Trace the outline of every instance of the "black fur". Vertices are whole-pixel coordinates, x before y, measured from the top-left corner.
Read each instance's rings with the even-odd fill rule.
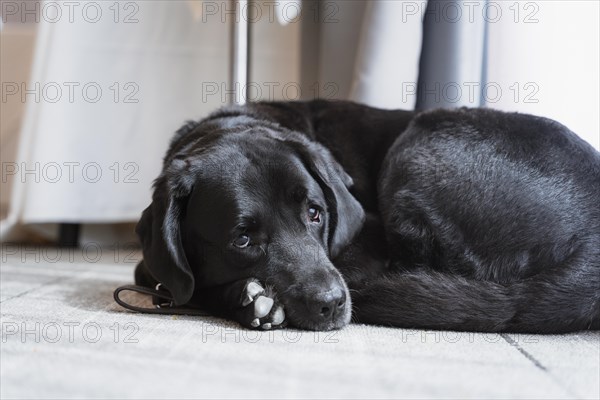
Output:
[[[411,328],[548,333],[600,328],[600,154],[565,127],[551,120],[534,116],[481,109],[437,110],[419,113],[380,110],[349,102],[302,102],[261,103],[223,109],[197,123],[190,122],[176,133],[155,186],[153,203],[145,210],[137,230],[143,243],[144,259],[136,272],[136,281],[147,286],[160,281],[170,290],[178,304],[197,303],[222,316],[236,319],[240,282],[256,277],[285,308],[289,326],[312,329],[336,329],[349,322],[351,307],[356,321]],[[339,301],[339,310],[325,318],[318,316],[324,293],[338,291],[353,301]],[[322,219],[318,224],[306,220],[306,209],[313,203],[321,209]],[[242,250],[231,243],[243,231],[256,242]]]

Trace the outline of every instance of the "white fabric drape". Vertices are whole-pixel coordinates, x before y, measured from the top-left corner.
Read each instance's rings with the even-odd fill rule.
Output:
[[[600,30],[598,20],[600,13],[600,3],[596,1],[545,1],[541,2],[495,2],[502,17],[496,17],[488,23],[489,35],[487,73],[489,90],[486,98],[488,107],[511,111],[525,112],[555,119],[568,127],[596,148],[600,150],[600,122],[599,118],[600,102]]]
[[[351,100],[362,102],[375,107],[413,109],[416,101],[416,88],[419,71],[419,58],[421,50],[422,36],[421,14],[426,2],[387,0],[368,2],[364,17],[354,72],[354,79],[350,95]]]
[[[439,107],[480,106],[545,116],[561,122],[595,147],[600,149],[600,94],[600,30],[598,22],[600,3],[592,1],[488,2],[430,0],[426,1],[383,1],[369,2],[364,16],[350,95],[350,99],[383,108],[413,108],[417,99],[417,108],[424,109]],[[415,91],[415,84],[418,80],[419,86]]]
[[[100,2],[104,17],[94,24],[77,17],[74,23],[62,19],[59,23],[40,22],[33,71],[27,86],[27,110],[20,141],[8,220],[1,221],[1,240],[15,240],[22,224],[73,222],[80,223],[134,222],[150,201],[151,183],[160,170],[162,157],[173,131],[186,119],[199,118],[228,101],[229,24],[218,18],[204,18],[199,1],[138,1],[133,24],[122,21],[133,11],[121,9],[118,23],[114,20],[113,2]],[[480,93],[486,106],[505,110],[527,112],[559,120],[599,149],[599,2],[584,1],[555,2],[429,2],[443,11],[438,24],[424,23],[428,2],[385,0],[365,2],[339,0],[325,3],[335,23],[320,23],[316,74],[321,89],[335,83],[334,97],[350,99],[378,107],[413,109],[418,98],[416,83],[440,84],[440,102],[424,103],[420,107],[478,105]],[[292,82],[300,75],[297,59],[299,27],[289,23],[290,43],[266,40],[258,54],[268,60],[255,68],[256,76],[269,82],[278,70],[277,81]],[[451,81],[464,91],[458,102],[448,100],[442,86]],[[442,10],[453,3],[464,13],[458,22]],[[484,50],[483,9],[491,7],[487,16],[487,58]],[[263,26],[255,32],[268,38],[272,31]],[[478,84],[473,101],[466,95],[473,84]],[[476,10],[470,22],[468,9]],[[63,91],[56,101],[56,87]],[[500,17],[493,12],[500,6]],[[102,92],[96,102],[98,86]],[[493,91],[500,87],[500,97]]]
[[[53,24],[42,18],[39,25],[32,77],[27,84],[27,110],[20,140],[8,219],[2,222],[2,240],[12,240],[19,234],[15,227],[21,224],[62,222],[101,223],[135,221],[150,201],[152,180],[158,175],[165,150],[174,130],[185,120],[199,118],[226,102],[223,96],[228,81],[229,29],[220,19],[195,20],[187,2],[148,1],[131,3],[140,8],[121,9],[117,20],[111,2],[96,2],[102,9],[102,17],[95,24],[78,17],[72,23],[66,17]]]

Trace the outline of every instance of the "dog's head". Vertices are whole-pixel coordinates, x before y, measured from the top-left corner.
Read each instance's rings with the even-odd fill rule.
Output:
[[[152,204],[145,210],[137,228],[143,246],[144,260],[153,276],[170,290],[177,304],[186,304],[196,291],[246,278],[253,277],[272,287],[285,307],[289,324],[301,328],[323,330],[342,327],[350,321],[351,303],[348,289],[342,277],[331,262],[352,239],[362,226],[364,211],[349,191],[352,180],[324,147],[297,133],[272,125],[241,124],[234,127],[219,125],[212,133],[188,137],[179,145],[175,143],[165,161],[163,172],[156,182]]]

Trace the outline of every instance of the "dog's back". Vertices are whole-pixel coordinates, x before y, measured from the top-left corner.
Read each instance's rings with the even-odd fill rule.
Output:
[[[415,315],[410,324],[451,329],[471,329],[546,332],[597,327],[600,321],[600,212],[600,154],[565,127],[551,120],[523,114],[512,114],[483,109],[457,110],[436,110],[418,115],[391,148],[384,162],[379,188],[380,207],[393,263],[400,270],[412,270],[416,265],[426,268],[397,279],[399,283],[411,278],[413,290],[400,283],[392,291],[416,298],[414,305],[437,309],[434,314],[420,319],[414,311],[398,312],[398,319],[406,324],[407,315]],[[429,288],[426,294],[415,288]]]

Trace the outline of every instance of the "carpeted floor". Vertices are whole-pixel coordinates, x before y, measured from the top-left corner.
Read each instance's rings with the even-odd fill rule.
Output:
[[[137,256],[125,251],[103,251],[101,258],[95,250],[67,252],[54,249],[3,248],[0,280],[2,337],[0,364],[0,395],[2,399],[31,398],[281,398],[600,398],[600,333],[592,332],[558,336],[506,335],[419,331],[352,325],[340,331],[319,333],[285,330],[260,333],[241,329],[235,324],[213,318],[137,315],[120,309],[112,300],[112,289],[121,284],[130,283]]]

